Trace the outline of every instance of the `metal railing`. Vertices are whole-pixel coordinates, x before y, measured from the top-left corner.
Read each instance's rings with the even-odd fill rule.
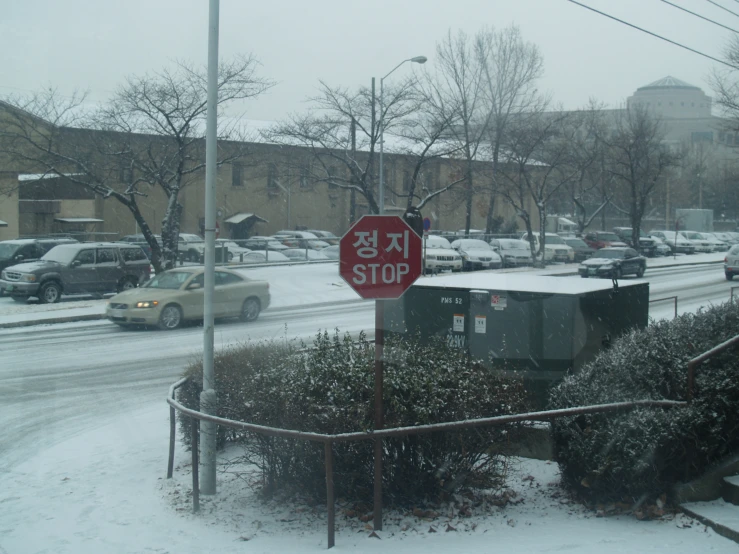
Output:
[[[668,301],[672,300],[674,303],[674,318],[676,318],[678,314],[678,296],[671,296],[667,297],[649,300],[649,304],[659,302]]]
[[[174,457],[175,415],[176,410],[191,418],[192,479],[193,495],[193,512],[199,512],[198,447],[199,421],[208,421],[225,427],[258,433],[269,436],[277,436],[323,443],[327,498],[327,547],[332,548],[335,544],[335,504],[333,474],[333,443],[364,440],[380,441],[385,438],[498,425],[529,421],[548,421],[561,417],[597,413],[623,411],[641,407],[662,408],[685,407],[689,403],[685,401],[655,400],[632,401],[544,411],[523,413],[426,425],[383,429],[372,432],[356,432],[331,435],[278,428],[236,421],[205,414],[185,407],[174,399],[175,390],[185,383],[188,379],[182,379],[171,386],[167,401],[170,406],[170,456],[168,466],[168,478],[171,478]],[[382,517],[382,507],[380,503],[379,510],[379,522]],[[379,463],[381,479],[381,457]],[[689,394],[692,398],[692,389]]]

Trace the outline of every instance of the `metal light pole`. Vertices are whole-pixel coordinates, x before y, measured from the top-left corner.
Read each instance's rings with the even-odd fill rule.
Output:
[[[375,405],[374,426],[375,430],[383,429],[383,401],[382,397],[384,373],[384,314],[385,300],[377,299],[375,306],[375,328],[374,395]],[[383,443],[382,439],[375,439],[374,444],[374,485],[373,496],[374,514],[373,525],[375,530],[382,530],[382,465]],[[385,202],[384,197],[384,164],[383,160],[384,146],[384,119],[383,86],[384,80],[403,64],[409,61],[422,64],[428,60],[422,55],[401,62],[380,80],[380,175],[378,196],[379,206],[379,215],[384,215]],[[373,79],[373,96],[374,94],[374,77]]]
[[[380,157],[379,155],[380,175],[378,196],[379,208],[379,214],[384,216],[384,208],[385,204],[384,195],[384,164],[383,160],[384,146],[384,96],[384,80],[388,77],[403,64],[409,61],[415,63],[424,64],[428,59],[424,56],[418,56],[404,60],[397,65],[380,80]]]
[[[217,154],[218,49],[219,31],[219,0],[209,0],[209,9],[206,133],[205,209],[204,335],[203,350],[203,390],[200,397],[200,410],[206,414],[217,415],[214,367],[214,313],[213,309],[215,265],[216,204],[215,197]],[[201,465],[199,477],[200,492],[204,494],[216,494],[216,424],[202,420],[201,426],[200,454]]]

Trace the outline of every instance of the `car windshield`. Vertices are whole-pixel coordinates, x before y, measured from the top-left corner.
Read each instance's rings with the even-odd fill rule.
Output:
[[[14,254],[21,246],[20,244],[0,243],[0,260],[7,260],[11,259]]]
[[[71,262],[79,251],[79,248],[75,246],[59,245],[50,250],[41,257],[42,260],[49,261],[58,262],[63,264],[67,264]]]
[[[595,256],[598,258],[602,258],[617,259],[624,258],[625,254],[625,250],[617,250],[601,249],[596,252]]]
[[[566,245],[566,244],[563,238],[557,235],[551,235],[547,234],[545,238],[545,242],[548,244],[555,244]]]
[[[157,275],[143,286],[147,288],[166,289],[170,289],[175,290],[180,288],[193,274],[191,271],[175,271],[170,271]]]
[[[459,247],[463,249],[471,249],[488,250],[492,250],[492,247],[487,243],[481,240],[473,239],[464,239],[459,242]]]
[[[529,249],[529,243],[525,241],[521,240],[505,239],[499,239],[498,244],[501,250]]]
[[[603,233],[597,233],[596,237],[597,235],[598,240],[608,241],[615,242],[620,242],[621,240],[615,233],[611,233],[605,232]]]
[[[433,249],[433,248],[440,249],[447,249],[452,248],[448,240],[441,237],[429,236],[424,239],[424,243],[426,248]]]
[[[204,239],[196,235],[188,234],[181,234],[180,233],[179,238],[187,242],[204,242]]]
[[[566,239],[565,240],[566,244],[572,247],[587,248],[589,248],[587,244],[581,239],[577,238],[568,238]]]

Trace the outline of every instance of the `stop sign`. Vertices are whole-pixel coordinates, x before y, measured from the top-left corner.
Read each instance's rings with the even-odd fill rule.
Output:
[[[339,274],[361,297],[371,299],[398,299],[422,273],[422,240],[403,219],[397,216],[365,215],[351,227],[347,233],[341,238],[339,246]]]

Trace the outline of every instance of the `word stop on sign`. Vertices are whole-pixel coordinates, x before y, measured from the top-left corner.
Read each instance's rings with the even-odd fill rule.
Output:
[[[353,269],[354,277],[352,278],[353,282],[357,285],[369,284],[374,285],[379,283],[390,284],[400,284],[403,277],[409,273],[410,269],[410,265],[406,263],[390,264],[378,264],[354,264]]]

